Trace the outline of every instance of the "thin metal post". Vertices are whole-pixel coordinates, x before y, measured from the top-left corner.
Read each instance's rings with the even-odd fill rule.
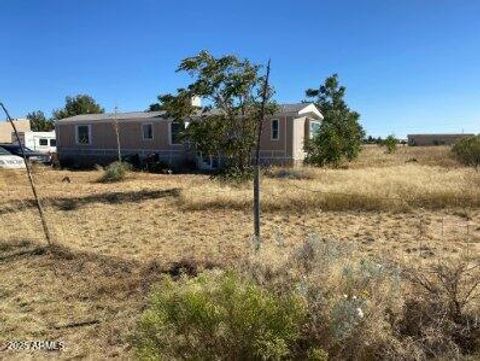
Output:
[[[45,237],[49,246],[53,245],[52,238],[46,219],[42,205],[37,193],[36,187],[34,182],[31,169],[26,157],[23,145],[20,140],[19,134],[12,118],[5,107],[3,103],[0,102],[0,106],[6,114],[7,118],[11,125],[14,131],[15,137],[20,147],[22,155],[26,168],[27,176],[33,193],[40,218]]]

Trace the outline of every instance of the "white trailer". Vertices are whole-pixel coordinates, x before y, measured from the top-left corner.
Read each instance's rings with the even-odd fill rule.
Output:
[[[47,132],[35,132],[32,131],[28,132],[19,132],[20,139],[25,146],[30,149],[36,151],[46,153],[56,153],[56,135],[55,131]],[[15,135],[12,133],[12,143],[16,143]]]

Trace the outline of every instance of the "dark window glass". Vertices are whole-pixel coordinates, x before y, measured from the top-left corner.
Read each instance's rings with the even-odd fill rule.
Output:
[[[143,139],[153,139],[153,125],[151,124],[143,124]]]
[[[181,144],[180,134],[183,129],[181,124],[176,122],[172,122],[171,125],[171,144]]]
[[[271,134],[272,140],[278,140],[279,138],[279,121],[277,120],[272,120],[271,127],[273,128],[271,129],[272,133]]]
[[[56,145],[56,139],[50,139],[50,145],[51,147],[55,147]]]
[[[39,140],[39,145],[42,146],[48,146],[48,139],[42,138],[40,139]]]
[[[77,142],[80,144],[90,144],[90,140],[89,127],[87,126],[78,126],[77,131],[77,138],[78,136]]]

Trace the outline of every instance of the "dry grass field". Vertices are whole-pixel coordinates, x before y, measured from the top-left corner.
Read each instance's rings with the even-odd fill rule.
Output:
[[[183,267],[194,273],[199,269],[233,265],[252,251],[252,192],[249,186],[235,186],[212,181],[205,175],[163,175],[131,173],[125,182],[110,184],[99,183],[100,171],[75,172],[35,167],[35,177],[56,245],[51,251],[46,249],[39,220],[24,173],[0,171],[0,343],[16,340],[62,340],[66,348],[59,353],[1,351],[0,358],[22,360],[47,358],[72,359],[130,359],[132,355],[131,337],[151,285],[164,273],[176,274]],[[344,169],[271,169],[262,177],[262,256],[271,259],[282,257],[311,234],[341,242],[348,241],[355,245],[354,254],[389,258],[408,264],[426,263],[467,253],[478,258],[480,237],[480,174],[451,160],[447,147],[417,148],[401,147],[396,154],[388,155],[376,146],[366,147],[359,159]],[[68,176],[71,183],[61,181]]]

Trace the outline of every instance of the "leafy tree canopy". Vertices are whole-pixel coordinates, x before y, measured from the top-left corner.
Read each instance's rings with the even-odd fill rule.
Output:
[[[306,96],[318,106],[324,116],[324,119],[317,134],[311,140],[306,143],[305,148],[307,155],[306,161],[311,164],[321,166],[328,164],[338,165],[344,160],[351,161],[357,157],[361,149],[362,140],[365,135],[363,128],[359,123],[360,114],[350,109],[344,100],[346,89],[344,86],[340,86],[337,73],[326,79],[323,85],[316,89],[307,89]]]
[[[104,113],[104,110],[91,96],[84,94],[73,96],[67,96],[65,100],[65,104],[64,108],[53,110],[53,119],[57,120],[77,115],[84,114],[89,114]]]
[[[34,131],[50,131],[54,129],[54,124],[52,120],[46,118],[45,114],[42,111],[38,110],[39,111],[35,111],[28,113],[26,117],[30,120],[31,130]]]
[[[187,72],[194,81],[185,88],[178,89],[176,95],[166,94],[158,97],[159,103],[150,105],[151,110],[166,110],[169,116],[180,122],[189,121],[189,126],[185,129],[183,137],[194,143],[198,150],[206,154],[215,155],[221,154],[226,160],[226,167],[242,173],[248,171],[251,163],[252,150],[255,144],[255,133],[258,125],[262,96],[262,89],[266,78],[260,74],[261,66],[254,64],[247,59],[240,59],[233,55],[215,57],[207,51],[201,51],[198,55],[184,59],[178,67],[177,72]],[[273,114],[276,108],[276,104],[272,101],[273,89],[269,88],[267,93],[266,114]],[[206,105],[199,107],[194,106],[191,101],[194,96],[200,97]]]

